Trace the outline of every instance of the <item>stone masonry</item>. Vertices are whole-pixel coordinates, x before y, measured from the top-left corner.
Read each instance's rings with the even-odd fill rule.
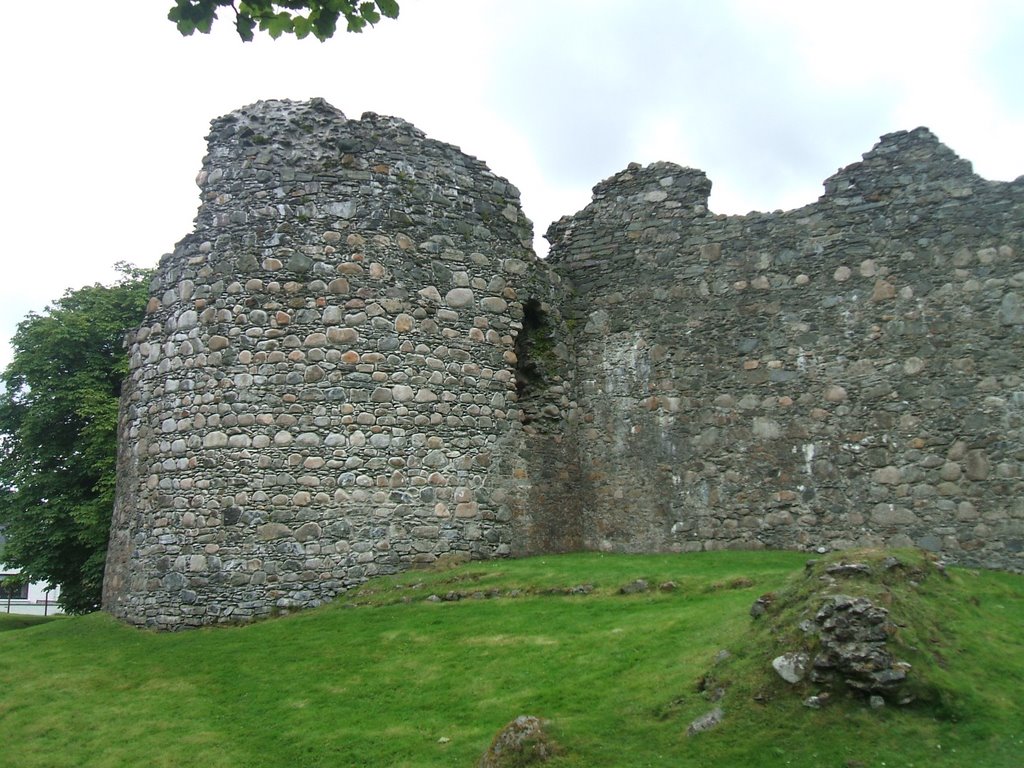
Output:
[[[405,121],[369,114],[352,121],[321,100],[260,102],[212,122],[195,230],[161,261],[144,323],[130,336],[131,372],[122,399],[118,487],[104,590],[104,607],[130,623],[169,629],[250,618],[321,603],[373,575],[437,562],[573,550],[640,551],[917,545],[964,564],[1024,569],[1024,265],[1024,178],[1008,184],[983,180],[925,129],[886,135],[871,153],[827,180],[821,200],[796,211],[726,217],[707,211],[710,183],[702,172],[665,163],[631,167],[595,187],[592,205],[550,227],[551,257],[536,259],[516,188],[455,147],[431,140]]]
[[[576,288],[566,317],[572,325],[577,402],[573,435],[580,464],[584,547],[617,550],[706,550],[726,547],[836,549],[858,546],[917,546],[941,552],[957,563],[1019,569],[1024,566],[1024,268],[1024,176],[1011,184],[985,181],[924,128],[886,135],[870,153],[825,181],[825,193],[817,203],[785,213],[720,216],[706,210],[710,184],[702,172],[662,163],[628,169],[597,186],[591,206],[551,227],[551,265]]]

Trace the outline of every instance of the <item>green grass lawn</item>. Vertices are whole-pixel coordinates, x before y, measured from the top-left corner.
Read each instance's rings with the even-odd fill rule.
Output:
[[[823,710],[809,710],[800,703],[813,688],[791,689],[768,668],[779,629],[749,616],[750,603],[762,593],[797,589],[805,554],[724,552],[679,556],[570,555],[471,564],[445,572],[413,572],[374,581],[325,608],[250,625],[160,635],[128,628],[99,613],[0,633],[0,765],[12,768],[43,766],[287,766],[473,766],[498,729],[520,713],[547,717],[561,753],[552,766],[887,766],[1021,768],[1024,759],[1024,576],[960,570],[893,596],[922,627],[905,631],[921,689],[932,693],[909,707],[874,710],[845,695]],[[724,722],[716,729],[687,738],[687,724],[714,706],[700,683],[710,672],[726,685]],[[640,577],[652,584],[649,592],[620,596],[618,588]],[[722,648],[733,656],[717,668],[714,659]],[[590,594],[564,594],[586,583]],[[657,589],[665,581],[676,582],[674,592]],[[433,601],[431,595],[463,599]]]

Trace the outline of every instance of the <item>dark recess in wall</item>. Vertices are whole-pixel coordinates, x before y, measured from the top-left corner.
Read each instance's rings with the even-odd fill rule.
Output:
[[[520,400],[528,398],[543,387],[545,381],[543,357],[551,353],[551,327],[538,299],[529,299],[523,305],[522,328],[516,339],[514,348],[517,358],[515,372],[517,393]]]

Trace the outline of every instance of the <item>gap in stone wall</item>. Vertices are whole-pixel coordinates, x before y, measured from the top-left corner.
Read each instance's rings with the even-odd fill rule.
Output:
[[[517,358],[515,369],[517,395],[520,402],[527,400],[533,395],[543,390],[546,384],[544,357],[551,356],[554,344],[552,337],[553,330],[540,301],[532,298],[523,303],[522,328],[517,335],[514,348]],[[531,415],[527,409],[526,419],[530,421]]]

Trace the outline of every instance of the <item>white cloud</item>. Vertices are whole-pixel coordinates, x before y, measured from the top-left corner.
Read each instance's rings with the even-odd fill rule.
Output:
[[[594,184],[635,160],[664,159],[703,169],[713,181],[712,209],[729,213],[797,206],[817,198],[823,178],[856,159],[884,132],[926,124],[986,177],[1008,179],[1024,173],[1024,94],[1020,88],[1024,7],[1011,0],[966,3],[863,0],[855,5],[785,0],[711,3],[671,0],[625,3],[606,0],[406,0],[400,17],[360,36],[343,35],[327,43],[287,40],[240,44],[228,24],[212,35],[182,39],[164,17],[171,0],[108,0],[101,15],[81,4],[61,3],[42,33],[6,26],[0,33],[5,119],[0,127],[7,181],[0,190],[5,281],[0,288],[0,337],[10,337],[18,318],[60,296],[65,288],[111,279],[116,260],[150,266],[190,229],[199,199],[193,179],[200,166],[208,120],[257,99],[323,96],[353,118],[367,110],[404,117],[435,138],[459,145],[517,184],[539,237],[552,220],[583,207]],[[0,344],[0,366],[9,361],[9,351]]]

